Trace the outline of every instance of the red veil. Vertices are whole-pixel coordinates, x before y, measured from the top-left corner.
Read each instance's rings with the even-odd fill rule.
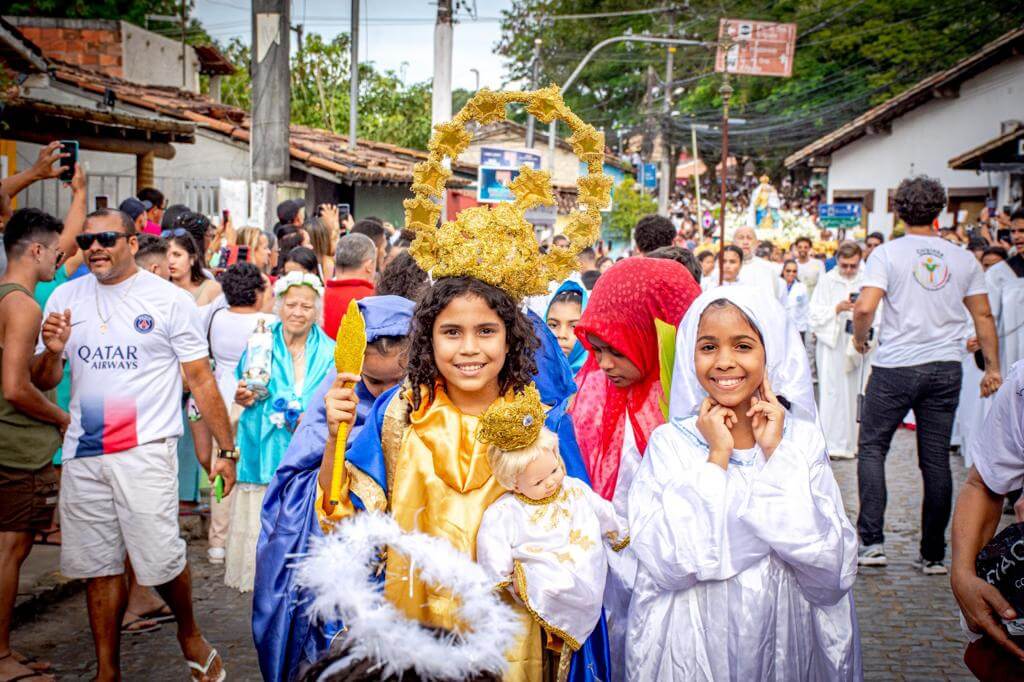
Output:
[[[660,383],[659,350],[654,318],[677,326],[688,308],[702,291],[686,268],[673,260],[632,257],[619,262],[599,277],[575,333],[589,352],[587,360],[576,376],[578,392],[570,410],[581,451],[594,490],[607,500],[614,494],[619,468],[627,409],[638,449],[643,454],[651,431],[665,421],[658,402],[664,396]],[[609,381],[598,365],[587,337],[588,333],[595,335],[624,355],[642,371],[643,379],[628,388],[618,388]]]

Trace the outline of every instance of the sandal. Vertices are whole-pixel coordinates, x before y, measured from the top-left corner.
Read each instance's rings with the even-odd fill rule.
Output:
[[[51,663],[47,661],[42,661],[35,657],[30,655],[22,654],[12,650],[10,653],[14,658],[16,662],[38,672],[46,673],[50,671],[52,667]]]
[[[219,654],[215,648],[211,648],[210,653],[204,666],[192,661],[186,659],[187,666],[189,667],[191,679],[196,681],[203,680],[209,671],[214,661],[218,658]],[[223,667],[223,661],[220,673],[212,682],[223,682],[226,678],[226,671]],[[196,673],[200,673],[197,678]]]
[[[61,537],[60,539],[61,528],[59,527],[49,530],[37,531],[33,540],[33,544],[38,545],[61,546]],[[51,536],[58,536],[56,540],[51,539]]]
[[[46,673],[34,670],[30,670],[30,672],[6,679],[5,682],[18,682],[24,680],[36,679],[43,680],[50,682],[54,680],[53,676]],[[0,661],[14,657],[13,650],[6,655],[1,657],[0,656]],[[22,664],[16,659],[15,657],[15,662]]]
[[[143,616],[138,616],[121,625],[120,633],[125,635],[149,633],[157,630],[161,628],[161,624],[154,619]]]
[[[172,622],[176,620],[176,619],[170,607],[165,604],[157,609],[146,613],[141,614],[141,618],[152,621],[156,623]]]

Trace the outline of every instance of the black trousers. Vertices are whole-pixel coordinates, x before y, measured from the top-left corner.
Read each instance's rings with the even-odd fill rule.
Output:
[[[887,499],[884,465],[892,437],[908,410],[913,409],[916,421],[917,450],[924,490],[922,510],[920,554],[928,561],[941,561],[945,554],[945,532],[950,517],[952,501],[952,482],[949,458],[950,438],[961,387],[962,369],[959,362],[944,361],[906,367],[874,367],[866,389],[858,445],[858,480],[860,509],[857,525],[862,545],[881,544],[884,539],[884,515]]]

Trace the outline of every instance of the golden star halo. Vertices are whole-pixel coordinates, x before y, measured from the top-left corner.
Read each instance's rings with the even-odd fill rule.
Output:
[[[550,282],[564,280],[577,268],[577,254],[598,239],[601,221],[598,208],[607,205],[611,179],[602,172],[604,156],[604,136],[566,108],[557,85],[530,92],[494,92],[484,88],[475,94],[451,121],[436,125],[428,146],[429,158],[414,168],[413,198],[404,201],[407,228],[417,231],[410,250],[417,263],[434,277],[470,276],[500,288],[516,299],[546,293]],[[569,141],[578,157],[586,164],[588,175],[578,182],[581,207],[571,213],[565,233],[571,241],[568,248],[552,248],[547,255],[540,253],[532,225],[525,219],[525,211],[540,205],[552,205],[556,203],[549,173],[523,166],[509,188],[516,197],[515,201],[465,209],[453,220],[436,227],[441,207],[431,199],[443,197],[444,185],[451,173],[443,164],[445,157],[455,161],[472,139],[465,126],[474,121],[483,124],[504,120],[508,103],[523,103],[528,111],[544,123],[560,119],[573,131]]]

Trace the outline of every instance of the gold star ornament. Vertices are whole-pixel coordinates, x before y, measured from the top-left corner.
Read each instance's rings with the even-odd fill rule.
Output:
[[[428,144],[428,149],[448,158],[455,159],[467,148],[473,136],[461,125],[454,120],[434,126],[435,131]]]
[[[533,208],[539,205],[555,205],[555,199],[551,185],[550,174],[544,171],[535,170],[523,165],[520,169],[518,177],[508,186],[516,197],[516,206],[521,209],[526,210]]]
[[[414,166],[412,190],[415,196],[404,201],[407,228],[417,232],[409,251],[419,265],[435,279],[458,276],[472,277],[502,289],[515,300],[547,293],[550,282],[565,280],[577,267],[577,254],[597,239],[602,221],[597,208],[608,205],[611,179],[602,173],[605,137],[566,108],[556,85],[533,92],[497,92],[481,89],[450,122],[437,125],[429,144],[428,160]],[[519,102],[542,122],[562,121],[574,132],[569,141],[580,160],[587,165],[587,175],[578,182],[580,208],[572,212],[565,232],[571,241],[568,247],[553,248],[546,254],[540,253],[533,226],[525,218],[526,211],[537,206],[556,204],[550,173],[524,166],[509,187],[516,201],[467,208],[438,228],[437,224],[441,209],[432,199],[442,196],[451,171],[443,165],[445,157],[454,161],[473,139],[465,127],[471,121],[486,124],[506,119],[506,105]]]
[[[412,185],[413,192],[425,194],[434,197],[441,197],[448,179],[452,175],[451,171],[435,160],[431,160],[414,165],[414,181]]]

